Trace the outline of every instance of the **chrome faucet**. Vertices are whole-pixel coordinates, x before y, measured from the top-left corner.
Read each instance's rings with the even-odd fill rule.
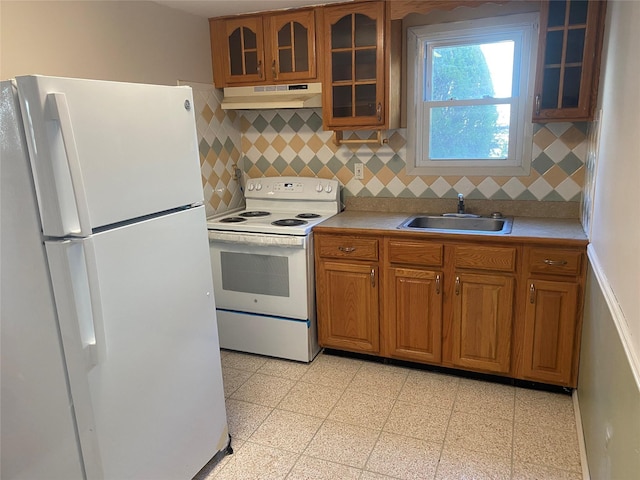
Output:
[[[461,193],[459,193],[458,196],[458,200],[457,213],[460,214],[465,214],[465,208],[464,199],[464,195]]]

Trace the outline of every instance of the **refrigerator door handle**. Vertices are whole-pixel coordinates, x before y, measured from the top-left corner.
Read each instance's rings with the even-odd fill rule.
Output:
[[[50,241],[45,242],[48,256],[54,293],[65,351],[83,356],[82,362],[86,371],[99,364],[106,354],[99,287],[96,262],[92,238],[80,240]]]
[[[45,245],[53,290],[73,405],[84,466],[88,479],[102,480],[104,478],[100,448],[96,431],[96,423],[89,381],[89,371],[106,358],[106,351],[100,311],[96,307],[95,299],[100,297],[96,292],[95,262],[93,258],[93,242],[91,238],[79,240],[45,241]]]
[[[83,180],[79,157],[74,134],[72,123],[66,96],[64,93],[49,93],[47,96],[47,109],[51,120],[57,120],[59,124],[67,161],[67,166],[71,179],[72,186],[77,212],[77,216],[79,224],[79,230],[75,229],[69,229],[69,234],[86,237],[92,233],[91,228],[87,198]],[[61,192],[56,192],[58,196]],[[65,204],[61,201],[61,205]]]

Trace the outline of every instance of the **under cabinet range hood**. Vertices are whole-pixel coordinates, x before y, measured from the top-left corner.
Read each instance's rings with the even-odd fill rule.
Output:
[[[221,104],[221,108],[226,110],[299,108],[307,108],[322,107],[322,83],[307,83],[305,84],[271,85],[238,87],[224,87],[224,98]]]

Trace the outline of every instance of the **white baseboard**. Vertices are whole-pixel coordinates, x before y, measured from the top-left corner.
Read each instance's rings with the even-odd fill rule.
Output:
[[[577,389],[574,389],[572,395],[577,433],[578,439],[583,480],[590,480],[590,476],[588,462],[586,452],[586,448],[584,434],[582,426],[582,419],[580,411]]]

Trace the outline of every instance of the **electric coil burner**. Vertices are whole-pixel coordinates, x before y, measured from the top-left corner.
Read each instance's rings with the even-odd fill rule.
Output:
[[[295,218],[293,219],[283,219],[272,222],[272,225],[289,227],[294,226],[306,225],[309,222],[299,219]]]
[[[340,187],[337,181],[313,178],[283,177],[248,179],[245,190],[246,210],[208,220],[210,246],[220,344],[223,348],[307,362],[311,361],[318,352],[315,301],[315,285],[313,251],[313,227],[340,211]]]

